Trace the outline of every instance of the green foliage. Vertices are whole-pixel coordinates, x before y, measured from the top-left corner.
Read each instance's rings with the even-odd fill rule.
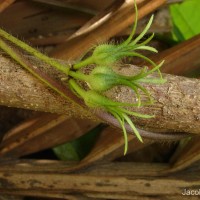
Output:
[[[53,148],[53,150],[55,154],[59,159],[59,160],[74,161],[79,161],[80,159],[75,147],[75,143],[73,142],[68,142],[70,143],[63,144]]]
[[[92,55],[86,59],[79,62],[74,65],[74,69],[79,69],[86,66],[90,64],[94,64],[102,66],[111,66],[116,63],[120,61],[122,58],[127,57],[139,57],[143,59],[151,64],[155,67],[157,66],[156,64],[145,56],[137,52],[139,50],[144,50],[151,51],[157,53],[157,51],[155,48],[145,45],[150,42],[154,35],[153,33],[148,39],[141,43],[138,43],[143,37],[147,32],[151,25],[153,21],[153,14],[149,21],[142,33],[133,40],[133,38],[135,31],[136,27],[136,23],[135,24],[130,35],[127,40],[120,44],[115,45],[113,44],[101,44],[95,47],[95,48]],[[136,12],[136,16],[138,16],[137,15],[137,11]],[[136,22],[138,18],[136,17]]]
[[[53,148],[53,150],[55,154],[60,160],[75,161],[79,161],[85,157],[90,151],[95,143],[95,142],[103,128],[102,126],[97,126],[97,127],[93,129],[87,133],[80,137],[75,140],[71,141]],[[66,131],[67,133],[67,130]]]
[[[1,36],[5,39],[15,44],[19,47],[26,51],[27,52],[41,60],[46,63],[54,67],[60,71],[67,74],[69,70],[69,66],[66,66],[62,64],[54,59],[50,58],[47,56],[41,53],[35,49],[18,39],[14,37],[6,32],[4,30],[0,29],[0,36]],[[21,61],[14,58],[20,65],[22,65],[22,63],[19,63]],[[12,58],[12,54],[14,53],[9,53],[8,51],[8,53]],[[3,47],[1,46],[0,46],[1,48]]]
[[[69,84],[72,91],[80,98],[82,98],[87,106],[94,109],[101,109],[110,114],[118,120],[122,128],[125,141],[125,147],[124,154],[126,154],[128,147],[127,133],[125,127],[125,123],[129,124],[138,139],[142,142],[142,139],[138,131],[130,118],[132,116],[142,118],[151,118],[152,116],[130,111],[126,108],[130,106],[136,107],[145,106],[153,103],[151,95],[141,83],[160,84],[167,82],[163,79],[159,69],[163,65],[163,61],[158,65],[148,58],[140,53],[138,52],[141,50],[145,50],[157,53],[156,49],[147,45],[153,37],[153,34],[143,42],[139,42],[147,32],[151,25],[153,20],[153,15],[150,19],[145,28],[135,39],[133,38],[137,25],[138,13],[136,3],[135,4],[135,9],[136,17],[134,26],[130,35],[125,41],[120,44],[101,44],[95,47],[91,56],[76,63],[72,66],[71,70],[69,66],[65,66],[54,60],[46,56],[14,37],[2,30],[0,30],[0,36],[5,39],[13,43],[32,55],[62,72],[68,76]],[[153,66],[153,69],[149,70],[144,66],[139,73],[133,76],[123,76],[113,71],[113,66],[125,57],[139,57],[146,61]],[[120,85],[127,86],[132,89],[137,98],[134,102],[138,103],[117,102],[105,96],[103,92],[110,89],[113,87]],[[67,98],[58,88],[52,86],[46,79],[42,78],[25,63],[9,46],[0,39],[0,47],[22,66],[35,76],[41,80],[47,85],[60,94]],[[67,151],[71,153],[73,159],[79,159],[78,155],[74,150],[74,143],[70,143],[58,149],[60,152]],[[78,69],[86,67],[91,64],[95,64],[95,68],[88,76]],[[82,88],[76,80],[80,80],[84,81],[88,84],[89,88],[87,89]],[[141,102],[140,94],[143,93],[148,97],[149,101],[145,102]],[[159,77],[155,79],[148,76],[157,70]],[[56,149],[55,152],[58,152]]]
[[[172,19],[173,25],[173,35],[174,39],[180,42],[188,39],[200,33],[200,23],[199,25],[200,14],[199,9],[200,11],[200,1],[198,0],[186,0],[182,3],[178,4],[174,4],[170,6],[170,11]]]
[[[147,45],[153,37],[152,34],[148,39],[141,43],[139,42],[147,32],[151,25],[153,20],[153,15],[150,19],[148,23],[145,28],[140,35],[133,39],[137,24],[137,20],[138,16],[136,3],[135,5],[136,15],[136,21],[134,25],[131,33],[129,37],[125,41],[120,44],[115,45],[113,44],[103,44],[96,46],[91,56],[73,65],[73,69],[76,71],[69,71],[69,74],[73,79],[69,80],[70,87],[76,95],[84,100],[85,104],[89,107],[96,109],[102,109],[109,113],[117,119],[121,126],[123,131],[124,136],[125,144],[124,154],[126,154],[128,148],[128,144],[127,133],[125,127],[125,123],[129,124],[138,139],[142,142],[142,139],[138,131],[130,118],[132,116],[143,118],[149,118],[154,117],[147,115],[143,114],[129,111],[128,109],[123,107],[132,106],[138,106],[138,107],[154,103],[152,102],[151,96],[145,87],[140,83],[161,84],[167,81],[163,79],[159,69],[162,66],[163,62],[158,65],[148,58],[137,51],[144,50],[151,51],[157,53],[156,49]],[[153,67],[153,69],[149,70],[145,67],[137,74],[134,76],[123,76],[114,72],[112,67],[123,58],[128,56],[133,56],[139,57],[150,63]],[[127,86],[133,90],[137,98],[136,101],[139,103],[123,103],[114,101],[104,96],[103,92],[112,88],[112,87],[122,85]],[[84,74],[82,71],[78,70],[87,66],[91,64],[95,64],[96,66],[94,70],[88,75]],[[86,82],[89,86],[89,90],[82,89],[74,79],[81,80]],[[160,77],[156,79],[154,79],[147,76],[156,71],[159,73]],[[145,102],[141,102],[141,97],[140,99],[141,92],[145,94],[148,97],[149,101]]]

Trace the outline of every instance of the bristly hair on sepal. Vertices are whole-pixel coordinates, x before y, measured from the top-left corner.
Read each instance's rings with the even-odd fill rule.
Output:
[[[153,47],[147,45],[152,39],[154,35],[153,34],[143,42],[139,43],[149,29],[153,21],[153,14],[143,31],[134,39],[133,38],[137,27],[138,13],[136,2],[134,0],[135,10],[135,22],[129,37],[123,42],[119,44],[110,43],[100,44],[96,46],[90,56],[74,64],[73,69],[69,72],[69,76],[72,78],[69,82],[70,88],[81,98],[82,98],[87,106],[94,109],[101,109],[115,117],[121,126],[124,136],[125,143],[124,154],[126,154],[128,149],[128,141],[127,132],[125,127],[125,123],[129,125],[132,129],[139,141],[143,142],[142,138],[130,117],[132,116],[149,119],[155,116],[151,115],[148,115],[130,111],[126,108],[129,106],[136,107],[146,106],[154,103],[150,93],[144,86],[143,83],[154,84],[162,84],[167,81],[163,78],[159,68],[164,64],[164,60],[159,64],[154,63],[153,61],[139,52],[141,50],[151,51],[157,54],[157,50]],[[138,57],[149,63],[153,67],[150,71],[145,65],[135,76],[126,76],[116,73],[113,69],[113,67],[126,57]],[[137,103],[127,103],[117,102],[105,96],[104,92],[118,85],[127,86],[133,90],[137,99]],[[84,74],[80,69],[92,64],[96,67],[88,74]],[[88,90],[83,89],[75,80],[87,82]],[[144,102],[141,101],[141,92],[148,97],[148,101]],[[160,76],[157,78],[153,78],[149,75],[157,71]]]

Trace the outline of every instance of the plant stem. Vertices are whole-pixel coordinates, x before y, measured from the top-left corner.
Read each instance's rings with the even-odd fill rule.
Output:
[[[60,71],[68,75],[68,73],[71,67],[63,65],[55,60],[56,59],[52,59],[45,55],[41,53],[35,49],[23,42],[9,34],[1,29],[0,30],[0,36],[6,39],[15,44],[15,45],[20,47],[24,50],[33,55],[37,58],[54,67]]]
[[[49,87],[62,96],[69,101],[74,103],[78,105],[78,106],[82,108],[78,103],[74,101],[70,98],[60,89],[52,84],[51,82],[47,80],[47,77],[43,77],[24,62],[20,55],[17,53],[8,45],[0,38],[0,48],[3,50],[13,59],[28,71],[34,76],[44,83]]]
[[[75,79],[76,79],[84,81],[88,81],[89,78],[88,75],[83,74],[83,73],[71,71],[70,70],[68,75],[74,78]]]
[[[85,97],[86,91],[81,88],[72,78],[71,80],[70,78],[69,83],[78,94],[83,97],[84,95]]]
[[[75,64],[74,64],[73,68],[76,69],[80,69],[80,68],[93,63],[93,57],[91,56],[82,61]]]
[[[25,64],[17,53],[8,45],[0,38],[0,48],[6,52],[9,56],[22,66],[26,69],[32,74],[36,77],[38,78],[47,84],[46,80],[45,79],[41,79],[39,75],[37,74]]]

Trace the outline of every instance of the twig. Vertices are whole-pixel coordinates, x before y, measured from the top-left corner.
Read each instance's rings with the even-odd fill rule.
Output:
[[[16,1],[14,0],[0,0],[0,14],[2,12],[13,3]]]
[[[200,94],[200,83],[198,79],[192,79],[170,75],[166,75],[168,82],[165,84],[157,86],[146,86],[155,100],[155,105],[141,108],[140,113],[153,114],[157,117],[150,119],[143,119],[141,120],[133,119],[137,125],[142,126],[147,129],[154,131],[170,131],[194,133],[199,134],[200,132],[200,123],[197,117],[200,112],[199,102]],[[92,116],[84,110],[80,112],[80,108],[56,94],[50,90],[31,75],[23,70],[22,68],[4,56],[2,56],[0,60],[0,78],[1,82],[0,93],[1,98],[0,103],[7,106],[18,107],[62,114],[75,115],[80,115],[85,117]],[[129,90],[122,87],[119,91],[116,87],[107,94],[108,96],[119,101],[132,101],[133,93]],[[130,74],[135,72],[137,68],[133,66],[126,66],[121,72]],[[48,72],[53,77],[52,71],[50,69]],[[39,69],[40,65],[37,63],[35,63]],[[117,99],[119,95],[120,99]]]

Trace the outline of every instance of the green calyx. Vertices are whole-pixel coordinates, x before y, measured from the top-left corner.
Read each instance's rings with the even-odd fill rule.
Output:
[[[142,139],[137,129],[130,118],[130,116],[145,118],[151,118],[152,116],[134,112],[128,110],[127,106],[136,107],[146,106],[146,105],[153,104],[153,99],[149,91],[145,88],[144,84],[162,84],[166,82],[162,77],[160,70],[161,65],[162,67],[163,61],[158,65],[147,57],[139,53],[140,49],[157,53],[156,49],[147,45],[150,42],[154,35],[152,34],[149,38],[142,42],[140,41],[149,29],[153,21],[153,15],[140,35],[133,39],[137,25],[138,13],[136,3],[135,4],[135,23],[129,37],[125,41],[120,44],[101,44],[95,47],[92,53],[92,55],[74,64],[73,69],[75,71],[70,71],[69,74],[72,78],[69,82],[70,87],[79,97],[83,99],[86,105],[94,109],[102,109],[110,114],[117,119],[121,126],[124,135],[125,145],[124,154],[127,154],[128,144],[128,139],[125,124],[129,124],[138,139],[142,142]],[[113,70],[113,66],[125,57],[138,57],[144,60],[153,67],[150,71],[147,67],[142,68],[138,73],[133,76],[126,76],[118,74]],[[132,103],[127,103],[117,102],[105,96],[104,92],[114,87],[115,86],[125,86],[131,88],[135,95]],[[95,64],[95,68],[87,75],[80,71],[79,69],[87,66],[91,64]],[[75,80],[83,81],[87,83],[88,89],[84,90]],[[157,71],[158,73],[158,78],[153,78],[149,75]],[[148,100],[143,103],[141,99],[141,94],[145,95]]]
[[[125,145],[124,154],[126,154],[128,149],[128,141],[127,132],[125,128],[125,124],[128,124],[132,129],[136,136],[141,142],[143,141],[130,116],[148,119],[155,116],[153,116],[131,111],[127,108],[146,106],[154,103],[151,95],[145,86],[145,84],[162,84],[166,82],[166,80],[162,78],[162,74],[160,72],[160,68],[164,62],[162,62],[158,65],[147,57],[139,53],[140,50],[145,50],[157,53],[156,49],[147,45],[153,37],[153,34],[146,40],[140,43],[140,41],[150,28],[153,20],[153,15],[150,19],[145,28],[140,35],[133,39],[137,25],[138,13],[136,3],[135,4],[135,23],[129,37],[125,41],[120,44],[101,44],[95,47],[91,56],[74,64],[73,67],[64,65],[58,61],[48,57],[39,52],[16,38],[15,38],[4,31],[0,29],[0,48],[8,54],[17,62],[32,74],[55,91],[66,98],[69,97],[53,85],[46,79],[38,74],[22,60],[18,54],[2,40],[7,40],[32,55],[60,71],[68,76],[69,84],[70,89],[80,98],[84,100],[85,104],[92,109],[101,109],[115,117],[121,126],[124,135]],[[114,65],[125,57],[131,57],[138,57],[146,61],[153,67],[149,71],[147,67],[144,67],[136,74],[132,76],[126,76],[116,73],[113,69]],[[104,92],[114,87],[115,86],[125,86],[131,88],[134,94],[132,103],[124,102],[117,102],[105,96]],[[95,68],[88,74],[83,73],[83,71],[78,69],[86,67],[91,64],[95,65]],[[89,86],[85,90],[78,82],[83,81]],[[150,75],[155,72],[158,72],[158,78],[152,78]],[[141,94],[146,96],[148,100],[144,102],[141,99]]]
[[[107,112],[113,115],[119,122],[122,127],[122,128],[124,135],[125,145],[124,154],[126,154],[128,149],[128,142],[127,133],[125,127],[125,122],[128,123],[133,130],[137,138],[142,142],[144,142],[143,141],[138,131],[129,117],[129,116],[133,116],[141,118],[146,118],[146,119],[154,117],[154,116],[147,115],[135,112],[129,111],[130,110],[124,108],[124,106],[136,106],[136,104],[130,103],[128,103],[116,102],[108,98],[93,90],[89,90],[87,91],[83,89],[72,79],[68,81],[70,86],[73,90],[78,96],[81,96],[87,106],[91,108],[97,108],[102,109]]]
[[[117,75],[112,69],[105,66],[98,66],[88,75],[86,75],[80,72],[71,72],[69,73],[73,78],[84,81],[87,83],[90,89],[95,91],[102,92],[106,91],[112,88],[113,86],[121,84],[120,83],[120,75]]]
[[[147,68],[142,69],[139,73],[133,76],[125,76],[115,73],[111,67],[103,66],[98,66],[95,68],[93,70],[89,75],[86,75],[78,71],[79,72],[69,72],[69,75],[76,79],[81,80],[86,82],[91,90],[93,90],[97,92],[104,92],[112,88],[112,87],[122,85],[130,87],[134,92],[137,98],[138,106],[138,107],[142,105],[141,104],[140,92],[144,93],[149,99],[149,102],[152,102],[152,99],[148,91],[143,87],[141,83],[148,83],[161,84],[166,82],[166,80],[158,78],[156,79],[152,78],[148,78],[147,76],[157,70],[162,66],[162,62],[161,64],[151,70],[147,71]]]
[[[101,44],[96,47],[95,48],[91,56],[79,62],[74,65],[74,69],[79,69],[86,66],[90,64],[94,64],[104,66],[111,66],[116,63],[120,61],[122,58],[127,57],[139,57],[143,59],[147,62],[155,67],[157,65],[156,64],[145,56],[139,53],[138,52],[138,51],[143,50],[151,51],[152,52],[157,53],[156,49],[147,45],[152,39],[154,35],[153,33],[149,38],[144,41],[140,43],[138,43],[148,31],[153,21],[153,14],[151,17],[149,21],[144,29],[141,34],[134,39],[133,38],[134,35],[136,30],[138,17],[138,13],[136,3],[135,4],[135,17],[136,15],[135,23],[132,30],[130,36],[123,43],[119,44]]]
[[[139,57],[138,54],[141,55],[138,53],[134,54],[134,52],[141,50],[145,50],[150,51],[157,53],[157,51],[155,48],[145,45],[150,42],[154,35],[152,34],[148,39],[143,42],[139,44],[137,44],[141,38],[145,35],[153,21],[153,16],[152,16],[149,21],[146,27],[143,31],[137,38],[133,40],[133,35],[131,34],[128,39],[124,42],[118,45],[108,44],[104,44],[100,45],[95,48],[91,57],[91,61],[96,64],[99,65],[112,65],[121,60],[122,58],[130,56],[134,56]],[[143,57],[144,60],[148,61],[149,60],[145,58],[147,57]],[[135,33],[134,29],[133,30]]]
[[[62,64],[56,60],[49,57],[41,53],[35,49],[18,39],[4,31],[5,30],[0,29],[0,37],[2,37],[7,40],[13,43],[25,51],[41,60],[46,63],[60,71],[66,74],[67,75],[69,71],[70,67]],[[1,44],[0,47],[1,48],[2,48]],[[10,55],[12,55],[11,53]]]

